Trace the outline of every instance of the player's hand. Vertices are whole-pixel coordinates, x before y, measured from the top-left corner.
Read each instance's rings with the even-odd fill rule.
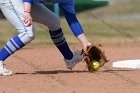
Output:
[[[27,27],[32,25],[32,18],[30,13],[25,11],[24,14],[24,21]]]
[[[83,48],[85,52],[89,49],[87,48],[89,48],[93,45],[92,44],[88,42],[83,44]]]

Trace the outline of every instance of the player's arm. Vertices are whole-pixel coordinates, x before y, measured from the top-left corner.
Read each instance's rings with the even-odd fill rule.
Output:
[[[77,38],[83,45],[84,47],[85,52],[90,45],[91,47],[91,44],[87,39],[85,35],[82,27],[76,16],[76,14],[74,11],[73,13],[68,11],[63,8],[62,8],[66,19],[69,25],[69,26],[74,34]]]
[[[24,0],[24,21],[26,25],[27,26],[33,25],[32,24],[32,18],[30,12],[31,14],[31,8],[32,0]]]

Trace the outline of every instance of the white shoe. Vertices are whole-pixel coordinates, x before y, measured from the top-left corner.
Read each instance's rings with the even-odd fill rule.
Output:
[[[72,54],[74,54],[72,59],[70,60],[64,59],[64,60],[66,64],[67,68],[72,70],[72,69],[75,65],[81,61],[82,61],[83,57],[83,56],[80,51],[77,51]]]
[[[0,61],[0,75],[3,76],[8,76],[12,75],[12,71],[7,69],[6,70],[5,63],[4,65],[2,61]]]

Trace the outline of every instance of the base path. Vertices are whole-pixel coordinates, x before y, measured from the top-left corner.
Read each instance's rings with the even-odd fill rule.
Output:
[[[106,52],[106,54],[110,62],[108,63],[98,71],[94,73],[89,73],[86,71],[84,71],[85,67],[85,63],[83,62],[79,63],[71,72],[71,70],[67,70],[65,64],[63,60],[63,58],[57,49],[53,46],[49,46],[30,48],[25,48],[19,51],[15,54],[6,60],[6,64],[9,69],[13,70],[14,74],[15,75],[9,76],[0,76],[0,93],[139,93],[140,91],[140,70],[124,69],[113,69],[112,66],[112,62],[122,60],[140,59],[140,44],[136,44],[132,43],[134,44],[107,44],[103,45],[103,48]]]

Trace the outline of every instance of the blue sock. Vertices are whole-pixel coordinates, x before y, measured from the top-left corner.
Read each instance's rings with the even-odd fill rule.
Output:
[[[49,31],[50,33],[51,38],[54,43],[59,50],[62,54],[64,57],[64,58],[69,60],[72,59],[73,55],[73,54],[70,49],[66,41],[61,28],[55,31]]]
[[[14,37],[6,43],[6,45],[1,49],[0,54],[0,60],[3,61],[12,54],[24,46],[26,45],[20,40],[21,39],[17,36]]]

